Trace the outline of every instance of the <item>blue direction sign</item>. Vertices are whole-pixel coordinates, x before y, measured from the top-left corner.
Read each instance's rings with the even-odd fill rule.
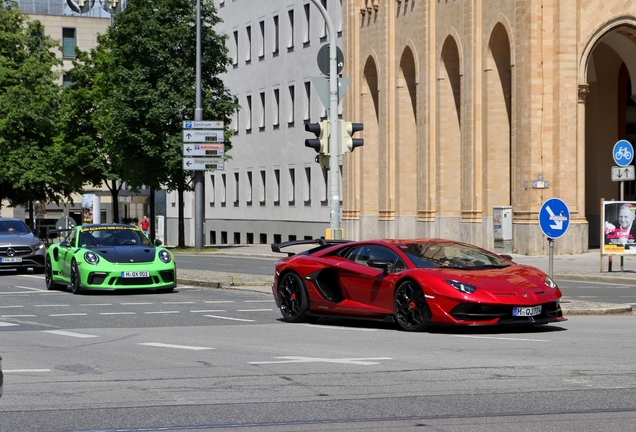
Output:
[[[544,234],[549,238],[555,239],[563,236],[569,227],[570,217],[570,213],[566,204],[561,200],[557,198],[551,198],[544,202],[539,213],[539,224]]]
[[[614,160],[616,164],[622,167],[628,166],[633,160],[634,156],[634,150],[632,145],[629,141],[625,140],[620,140],[613,146],[613,154]]]

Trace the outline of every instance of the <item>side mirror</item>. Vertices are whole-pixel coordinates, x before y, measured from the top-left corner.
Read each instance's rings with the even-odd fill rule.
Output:
[[[162,244],[162,242],[158,239],[154,239],[153,241],[153,245],[156,246],[161,246]]]
[[[506,254],[502,254],[499,256],[503,256],[502,257],[507,259],[511,261],[513,261],[513,260],[512,256]]]
[[[70,243],[66,240],[65,240],[60,243],[60,246],[65,247],[70,247]]]
[[[373,268],[377,268],[382,270],[384,275],[388,275],[388,269],[390,264],[388,260],[379,258],[368,259],[367,264],[368,266]]]

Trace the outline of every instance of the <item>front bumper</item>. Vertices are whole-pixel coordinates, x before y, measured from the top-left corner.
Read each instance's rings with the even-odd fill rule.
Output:
[[[565,321],[559,301],[559,300],[541,304],[541,314],[533,316],[524,316],[520,317],[512,315],[513,307],[508,305],[489,305],[473,303],[462,303],[456,306],[451,310],[449,315],[456,321],[456,324],[475,325],[524,325],[545,324],[555,322]]]
[[[168,289],[175,288],[177,278],[176,267],[167,266],[163,268],[159,268],[151,269],[126,266],[126,268],[119,266],[113,269],[91,268],[89,264],[84,263],[80,265],[81,285],[82,289],[107,290],[132,289]],[[148,271],[149,275],[146,277],[123,277],[123,272],[138,272],[141,271]]]

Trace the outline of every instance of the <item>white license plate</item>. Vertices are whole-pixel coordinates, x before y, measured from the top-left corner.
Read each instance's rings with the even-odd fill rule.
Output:
[[[535,316],[540,314],[541,312],[542,307],[540,306],[535,306],[533,307],[514,307],[513,310],[513,316]]]
[[[126,272],[122,272],[121,275],[122,278],[145,278],[150,276],[149,271],[128,271]]]
[[[20,263],[22,262],[22,258],[20,257],[12,257],[8,258],[0,258],[0,262],[3,263]]]

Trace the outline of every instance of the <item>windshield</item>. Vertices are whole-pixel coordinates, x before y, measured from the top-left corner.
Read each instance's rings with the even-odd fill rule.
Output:
[[[31,233],[29,227],[23,222],[19,220],[4,220],[0,222],[0,234],[27,234]]]
[[[136,246],[140,245],[147,246],[152,246],[151,242],[143,234],[137,227],[119,227],[108,226],[104,227],[93,227],[80,230],[79,245],[83,247],[106,246]]]
[[[438,267],[471,270],[475,270],[491,268],[503,268],[512,265],[510,262],[492,253],[470,245],[453,242],[427,242],[425,243],[402,245],[398,246],[408,257],[416,267]]]

